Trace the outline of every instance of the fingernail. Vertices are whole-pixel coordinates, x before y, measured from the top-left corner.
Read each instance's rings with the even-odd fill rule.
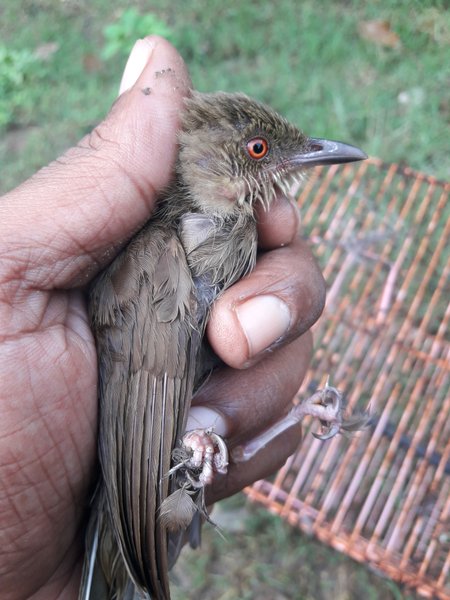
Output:
[[[248,342],[250,357],[253,357],[272,345],[277,341],[286,333],[289,328],[291,317],[287,304],[276,296],[262,295],[249,299],[236,307],[236,313],[241,326],[246,336]]]
[[[139,39],[135,44],[130,54],[125,67],[122,77],[119,89],[119,96],[125,91],[129,89],[135,84],[149,60],[151,56],[155,46],[153,42],[147,39]]]
[[[212,409],[202,406],[197,406],[190,409],[186,427],[186,431],[189,431],[193,429],[202,429],[211,428],[213,432],[223,437],[225,437],[228,433],[228,428],[227,423],[222,414]]]

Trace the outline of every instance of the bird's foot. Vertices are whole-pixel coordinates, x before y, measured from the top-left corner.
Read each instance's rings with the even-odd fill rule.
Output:
[[[175,465],[170,471],[169,474],[182,469],[184,475],[193,489],[201,488],[213,482],[214,473],[226,474],[228,465],[228,450],[225,442],[222,437],[212,431],[209,427],[208,429],[197,429],[189,431],[183,436],[182,442],[180,447],[174,450],[173,457]]]
[[[197,429],[187,432],[183,437],[182,444],[187,451],[191,453],[191,457],[186,464],[190,481],[193,487],[202,487],[212,483],[213,479],[214,473],[219,473],[226,474],[228,465],[228,449],[222,437],[215,433],[210,429]]]
[[[332,438],[338,433],[350,433],[363,430],[370,426],[372,419],[369,409],[366,411],[355,412],[344,417],[344,406],[342,394],[336,388],[329,386],[327,382],[323,389],[319,389],[317,392],[297,406],[292,409],[292,412],[298,412],[299,418],[308,415],[319,419],[322,429],[320,434],[313,433],[313,436],[320,440],[327,440]]]
[[[353,432],[366,428],[370,423],[370,413],[355,414],[345,419],[343,415],[343,401],[341,392],[328,384],[328,380],[323,388],[316,391],[313,395],[292,408],[289,413],[255,438],[244,444],[233,449],[231,455],[234,462],[243,462],[249,460],[270,443],[290,429],[302,422],[304,416],[311,416],[320,420],[322,432],[313,434],[313,436],[322,441],[330,439],[340,432]]]
[[[333,438],[336,434],[340,432],[343,421],[342,410],[342,394],[335,388],[326,384],[323,389],[320,389],[300,404],[292,409],[293,413],[297,412],[301,418],[308,415],[313,417],[319,419],[322,430],[320,434],[313,432],[313,436],[320,440],[327,440]]]
[[[167,530],[172,532],[187,529],[197,511],[205,519],[211,522],[205,502],[205,486],[211,484],[216,473],[226,474],[228,465],[228,449],[222,437],[215,433],[210,429],[197,429],[186,432],[180,445],[173,450],[172,455],[173,466],[167,474],[176,478],[175,490],[162,502],[159,513],[159,517],[163,525]]]

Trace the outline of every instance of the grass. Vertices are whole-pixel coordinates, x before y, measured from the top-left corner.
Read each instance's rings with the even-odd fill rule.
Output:
[[[222,503],[221,509],[213,515],[220,523],[225,522],[221,535],[209,526],[204,528],[201,552],[185,549],[176,566],[173,575],[173,600],[182,600],[186,598],[200,598],[204,600],[312,600],[345,600],[363,598],[370,600],[411,600],[415,596],[404,593],[393,583],[314,540],[294,530],[278,518],[269,514],[265,510],[252,506],[245,511],[241,510],[245,499],[239,496]],[[228,533],[226,523],[232,523],[232,531]]]
[[[348,141],[389,162],[398,161],[443,179],[449,174],[448,129],[450,113],[450,14],[444,1],[421,0],[302,0],[255,1],[244,3],[237,0],[139,1],[132,3],[142,14],[153,14],[156,23],[162,22],[189,65],[195,87],[201,90],[243,91],[271,104],[308,133]],[[0,46],[34,55],[45,44],[56,44],[47,59],[37,59],[31,71],[24,74],[24,83],[7,97],[6,122],[0,134],[0,191],[7,191],[67,148],[103,118],[115,98],[127,51],[134,43],[134,35],[126,36],[115,58],[104,59],[105,27],[117,21],[128,3],[117,0],[4,0],[0,8]],[[231,599],[260,598],[409,598],[401,589],[335,552],[294,531],[266,513],[252,510],[242,522],[242,529],[223,540],[211,529],[205,530],[204,551],[186,554],[177,570],[176,600],[186,597]],[[388,48],[358,36],[359,23],[373,19],[386,20],[402,42],[398,48]],[[0,62],[0,80],[12,66]]]
[[[201,90],[242,90],[272,105],[311,134],[350,141],[385,160],[402,162],[441,178],[446,178],[450,169],[447,132],[450,113],[450,13],[445,10],[445,2],[417,0],[340,1],[282,0],[276,3],[257,1],[246,3],[233,0],[225,4],[218,0],[196,0],[192,2],[153,0],[133,3],[143,13],[151,13],[165,25],[189,65],[195,86]],[[126,53],[107,60],[102,59],[105,27],[119,17],[127,3],[103,0],[7,0],[0,9],[0,39],[6,47],[32,52],[44,43],[57,43],[57,51],[39,66],[40,73],[27,89],[26,108],[11,121],[0,143],[1,190],[5,191],[72,144],[104,116],[114,99]],[[375,18],[387,20],[400,39],[401,47],[393,49],[359,38],[358,23]],[[131,34],[128,41],[130,48],[134,40]]]

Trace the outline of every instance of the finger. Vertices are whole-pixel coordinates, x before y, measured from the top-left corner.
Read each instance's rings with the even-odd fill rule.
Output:
[[[293,242],[298,233],[300,220],[298,208],[294,203],[280,193],[275,200],[270,205],[268,209],[260,204],[256,206],[255,210],[258,226],[258,243],[260,248],[265,249],[271,249],[288,245]]]
[[[176,155],[180,111],[189,86],[189,79],[182,59],[173,47],[161,38],[153,36],[137,42],[125,71],[122,88],[126,88],[142,65],[143,70],[134,85],[119,97],[106,119],[77,145],[2,199],[2,253],[4,271],[12,264],[23,272],[14,274],[15,279],[25,279],[29,287],[68,286],[82,276],[84,282],[109,261],[117,251],[151,214],[157,195],[169,182]]]
[[[325,284],[321,273],[305,241],[298,238],[292,244],[263,254],[259,259],[253,272],[226,291],[214,304],[207,330],[208,339],[215,353],[226,363],[235,368],[247,368],[275,348],[287,343],[308,330],[321,314],[325,299]]]
[[[291,401],[306,373],[312,352],[312,340],[309,332],[265,359],[255,366],[245,371],[236,371],[226,368],[212,376],[207,385],[196,395],[188,424],[188,428],[205,427],[212,427],[215,432],[226,437],[230,451],[240,443],[247,441],[269,427],[283,415],[291,405]],[[249,460],[241,463],[230,462],[226,476],[216,474],[212,486],[207,489],[207,502],[212,503],[235,493],[257,480],[270,475],[283,465],[287,458],[295,451],[302,439],[301,423],[292,427],[276,438]]]
[[[312,335],[308,332],[288,345],[267,356],[257,364],[246,370],[237,371],[228,367],[217,370],[195,396],[190,413],[187,429],[200,428],[210,428],[227,439],[230,448],[249,440],[270,426],[285,414],[306,373],[312,355]]]
[[[215,474],[213,484],[206,489],[206,502],[208,505],[233,495],[241,491],[246,487],[261,479],[267,478],[283,466],[286,461],[296,450],[302,441],[302,425],[299,423],[271,442],[250,460],[243,463],[236,463],[230,462],[226,475]]]

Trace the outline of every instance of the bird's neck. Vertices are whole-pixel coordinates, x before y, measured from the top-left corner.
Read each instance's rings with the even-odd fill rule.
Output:
[[[256,223],[254,217],[237,213],[225,218],[198,212],[186,212],[179,219],[179,236],[184,247],[190,269],[195,280],[201,280],[216,290],[216,294],[230,286],[253,268],[256,260],[257,237],[256,232]]]
[[[193,278],[197,285],[204,285],[205,290],[211,288],[212,300],[222,291],[234,283],[253,268],[256,260],[257,238],[255,215],[249,206],[243,208],[235,204],[235,209],[225,213],[214,206],[214,197],[208,207],[200,206],[187,188],[176,181],[161,200],[155,217],[176,230],[184,249]]]

